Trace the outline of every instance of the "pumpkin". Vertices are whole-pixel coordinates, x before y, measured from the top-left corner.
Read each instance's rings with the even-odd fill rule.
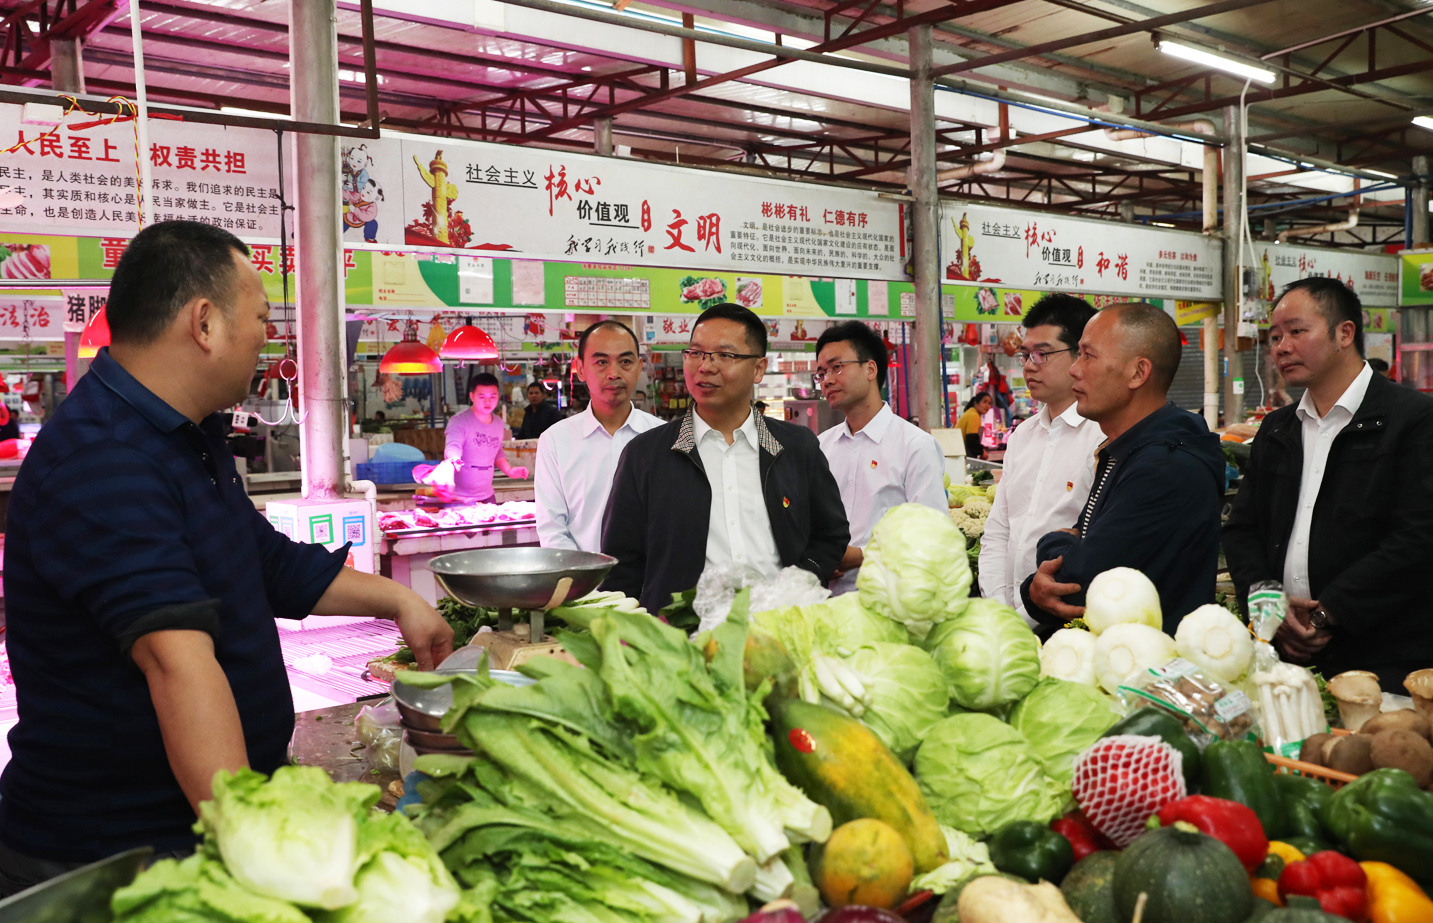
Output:
[[[1182,821],[1144,834],[1121,854],[1115,865],[1112,888],[1116,913],[1121,923],[1131,923],[1140,893],[1147,894],[1142,923],[1244,923],[1253,909],[1253,898],[1248,873],[1229,847]]]
[[[1114,851],[1098,851],[1087,856],[1073,867],[1061,884],[1060,889],[1071,909],[1085,923],[1118,923],[1113,897],[1113,876],[1119,853]]]

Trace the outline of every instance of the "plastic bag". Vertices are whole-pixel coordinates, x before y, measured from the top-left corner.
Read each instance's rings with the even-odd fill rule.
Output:
[[[1272,645],[1272,640],[1285,618],[1288,610],[1287,597],[1281,582],[1266,580],[1251,585],[1248,596],[1249,626],[1255,638],[1255,646],[1253,666],[1255,671],[1269,670],[1281,660]]]
[[[1119,686],[1118,694],[1128,712],[1140,707],[1161,707],[1184,722],[1186,733],[1202,747],[1217,738],[1229,740],[1256,739],[1255,715],[1249,696],[1210,677],[1184,658],[1176,658],[1164,666],[1147,670],[1128,685]]]
[[[828,599],[831,595],[814,574],[795,566],[785,568],[772,577],[763,579],[756,570],[747,565],[734,564],[706,569],[699,580],[692,606],[701,621],[695,633],[701,633],[725,622],[736,594],[741,588],[750,588],[749,612],[756,613],[794,606],[814,605]]]
[[[399,753],[403,738],[403,730],[400,723],[400,717],[395,701],[389,695],[376,704],[363,706],[355,718],[355,727],[359,740],[366,748],[366,756],[373,768],[381,770],[397,770],[399,766]]]
[[[1322,701],[1315,679],[1306,668],[1292,664],[1277,662],[1267,668],[1256,670],[1252,677],[1258,697],[1265,751],[1296,760],[1307,737],[1329,731]]]

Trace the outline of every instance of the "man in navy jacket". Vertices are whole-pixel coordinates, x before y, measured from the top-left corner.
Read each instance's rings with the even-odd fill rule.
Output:
[[[603,551],[619,559],[603,586],[637,598],[653,614],[672,602],[672,595],[693,588],[707,566],[746,566],[765,578],[792,564],[810,571],[824,583],[832,577],[851,540],[839,489],[815,435],[807,428],[759,416],[751,406],[752,389],[766,371],[766,326],[751,310],[728,302],[708,309],[698,319],[684,357],[684,377],[695,404],[682,418],[634,437],[621,456],[604,520]]]
[[[1079,415],[1098,423],[1108,439],[1097,451],[1094,487],[1078,520],[1071,528],[1049,533],[1038,542],[1038,570],[1020,588],[1029,613],[1042,623],[1045,636],[1083,613],[1084,591],[1096,575],[1121,565],[1142,571],[1158,588],[1166,633],[1172,635],[1180,619],[1200,605],[1214,601],[1224,469],[1218,438],[1209,432],[1201,418],[1167,402],[1167,392],[1179,365],[1181,346],[1177,327],[1165,311],[1142,302],[1108,306],[1088,323],[1080,341],[1078,358],[1071,368]]]

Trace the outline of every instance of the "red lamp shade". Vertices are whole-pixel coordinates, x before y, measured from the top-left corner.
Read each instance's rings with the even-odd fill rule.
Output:
[[[110,331],[106,317],[105,308],[101,307],[88,321],[82,333],[78,347],[77,358],[86,359],[93,359],[97,354],[100,348],[110,345],[111,339]]]
[[[470,324],[466,324],[457,328],[447,336],[439,351],[441,358],[451,360],[464,360],[486,362],[496,361],[499,357],[499,352],[492,338],[483,330]]]
[[[442,365],[439,355],[417,339],[417,322],[409,320],[406,326],[403,340],[388,350],[381,360],[379,369],[382,373],[404,375],[423,375],[442,372]]]

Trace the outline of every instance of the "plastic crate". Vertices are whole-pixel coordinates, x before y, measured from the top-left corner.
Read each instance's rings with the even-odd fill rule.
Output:
[[[355,477],[360,480],[369,480],[376,484],[407,484],[416,483],[413,474],[413,469],[419,465],[432,463],[422,460],[416,461],[397,461],[358,463],[355,467]]]
[[[1266,753],[1266,758],[1274,767],[1274,771],[1298,775],[1319,780],[1336,789],[1359,778],[1357,776],[1302,761],[1279,757],[1271,753]],[[1336,736],[1343,736],[1351,733],[1344,729],[1331,729],[1331,733]]]

